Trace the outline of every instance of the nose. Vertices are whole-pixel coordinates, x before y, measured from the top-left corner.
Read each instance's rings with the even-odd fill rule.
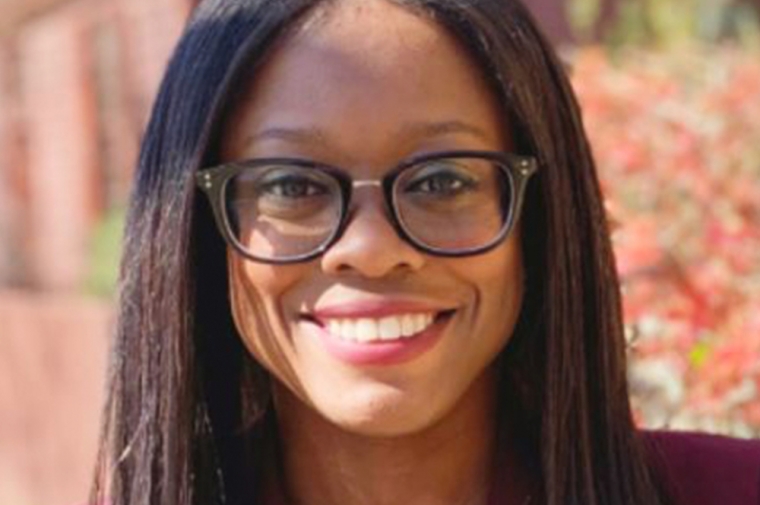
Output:
[[[380,278],[397,273],[419,270],[425,262],[425,254],[417,249],[400,237],[386,213],[382,198],[374,198],[368,194],[356,195],[355,201],[361,199],[348,216],[348,221],[341,238],[325,252],[321,259],[321,267],[326,273],[335,274],[355,273],[370,278]]]

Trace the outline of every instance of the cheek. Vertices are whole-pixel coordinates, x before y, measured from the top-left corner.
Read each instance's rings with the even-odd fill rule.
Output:
[[[491,275],[487,275],[485,282],[489,289],[497,293],[499,297],[503,299],[508,298],[516,302],[521,302],[524,289],[524,271],[522,257],[519,246],[511,248],[508,255],[500,261],[496,260],[489,270]]]
[[[290,344],[288,323],[289,314],[284,302],[286,296],[291,287],[301,278],[300,268],[264,265],[244,260],[232,252],[228,252],[228,270],[230,290],[230,302],[233,318],[243,343],[259,363],[272,373],[282,378],[292,348]]]
[[[478,324],[483,325],[489,334],[510,335],[512,327],[516,321],[521,307],[524,290],[524,274],[522,257],[519,242],[513,238],[494,250],[482,256],[472,258],[465,264],[459,265],[459,277],[472,286],[475,298],[475,317],[479,319]]]

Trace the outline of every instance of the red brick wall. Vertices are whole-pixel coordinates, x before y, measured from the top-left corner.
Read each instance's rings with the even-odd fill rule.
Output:
[[[0,351],[0,503],[11,505],[63,505],[84,503],[95,458],[99,414],[103,399],[108,329],[110,325],[111,311],[107,303],[77,299],[56,295],[31,295],[27,292],[7,292],[0,292]]]
[[[0,117],[0,181],[5,188],[0,225],[0,284],[20,285],[61,292],[79,291],[87,274],[92,228],[107,208],[124,202],[140,135],[164,65],[188,11],[188,0],[82,0],[59,4],[51,12],[31,18],[0,39],[0,82],[2,110]]]
[[[20,169],[12,170],[20,161],[19,116],[19,108],[17,102],[10,97],[16,96],[13,75],[13,56],[7,44],[3,44],[0,38],[0,112],[0,161],[0,282],[14,282],[14,272],[19,270],[20,257],[19,238],[14,234],[18,228],[19,215],[18,202],[23,197],[25,190],[22,178],[23,173]]]
[[[104,384],[106,351],[111,326],[110,303],[80,297],[89,266],[91,229],[108,207],[123,204],[127,195],[140,135],[165,62],[186,16],[189,3],[185,0],[41,0],[55,7],[30,17],[12,14],[22,21],[8,29],[0,22],[0,503],[11,505],[82,504],[86,498],[93,463]],[[17,1],[0,3],[0,19],[8,9],[23,5]],[[23,12],[35,11],[27,5]]]
[[[89,45],[91,20],[79,9],[64,9],[54,16],[44,16],[26,25],[17,38],[18,68],[21,86],[20,93],[26,148],[24,168],[30,197],[23,204],[26,228],[23,232],[28,236],[28,256],[30,260],[30,277],[36,285],[55,290],[70,290],[79,286],[86,270],[88,232],[94,223],[101,205],[98,180],[98,137],[94,133],[97,127],[95,84],[89,77],[92,61],[92,51]]]

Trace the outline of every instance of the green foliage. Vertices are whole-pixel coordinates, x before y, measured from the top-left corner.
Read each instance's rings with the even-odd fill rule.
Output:
[[[120,207],[111,209],[105,214],[92,233],[90,248],[90,259],[88,276],[85,283],[85,291],[89,294],[99,297],[110,298],[114,296],[116,289],[122,241],[123,229],[125,218],[125,210]]]
[[[570,22],[581,42],[589,40],[601,12],[601,2],[606,1],[618,1],[618,16],[607,36],[606,42],[613,46],[634,44],[662,48],[677,47],[697,41],[710,43],[728,39],[734,40],[745,46],[760,47],[760,13],[755,5],[746,0],[569,0],[567,5]]]
[[[697,342],[692,348],[689,353],[689,362],[694,368],[699,368],[705,365],[709,360],[712,349],[709,343],[705,342]]]
[[[601,6],[601,0],[571,0],[566,4],[568,18],[571,26],[579,40],[588,40],[592,37],[594,26],[599,18]]]

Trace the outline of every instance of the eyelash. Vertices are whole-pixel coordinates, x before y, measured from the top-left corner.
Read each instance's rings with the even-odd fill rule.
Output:
[[[439,173],[431,174],[414,181],[406,187],[406,191],[418,189],[425,184],[430,184],[437,179],[443,179],[447,184],[454,183],[458,184],[458,187],[453,188],[447,187],[444,191],[448,193],[455,192],[459,192],[463,190],[469,189],[475,186],[475,181],[470,178],[467,178],[460,175],[449,172],[441,172]],[[441,191],[428,190],[421,191],[424,193],[440,193]]]
[[[267,183],[260,189],[261,193],[273,195],[277,197],[294,198],[315,196],[326,193],[325,189],[318,184],[304,177],[292,176],[283,176]],[[300,193],[296,196],[288,195],[288,191],[284,190],[289,186],[298,186],[298,188],[305,187],[307,192],[303,194]]]

